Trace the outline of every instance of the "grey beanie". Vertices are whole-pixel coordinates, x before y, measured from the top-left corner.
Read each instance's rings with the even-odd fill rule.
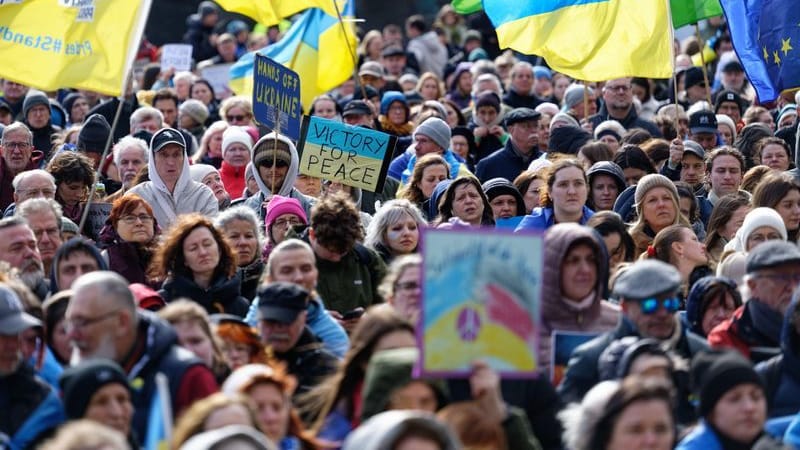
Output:
[[[583,102],[584,90],[588,90],[588,95],[593,95],[595,91],[591,88],[580,84],[571,84],[566,90],[564,94],[563,101],[563,106],[564,110],[568,110],[577,105]]]
[[[451,131],[449,125],[441,119],[434,117],[430,117],[417,127],[413,135],[415,139],[418,134],[428,137],[434,141],[437,145],[446,150],[450,148]]]
[[[192,118],[196,122],[202,126],[208,118],[209,114],[208,108],[200,101],[195,99],[187,99],[180,105],[179,110],[180,114],[184,114]]]
[[[640,179],[636,186],[635,193],[635,203],[638,213],[641,214],[641,203],[647,192],[656,187],[665,187],[671,192],[676,202],[679,203],[679,195],[675,185],[668,177],[658,174],[649,174]]]
[[[42,105],[46,106],[50,109],[50,103],[47,97],[44,92],[34,89],[30,89],[26,95],[23,102],[23,117],[26,118],[29,112],[34,106],[38,105]]]

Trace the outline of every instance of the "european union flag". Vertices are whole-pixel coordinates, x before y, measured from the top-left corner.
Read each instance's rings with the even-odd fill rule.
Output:
[[[720,0],[728,23],[734,48],[741,61],[749,79],[756,91],[760,102],[769,102],[778,97],[782,91],[800,86],[800,10],[794,0]]]

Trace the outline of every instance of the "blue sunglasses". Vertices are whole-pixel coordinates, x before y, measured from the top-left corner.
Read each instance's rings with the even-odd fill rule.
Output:
[[[639,301],[642,314],[648,315],[656,313],[660,306],[664,308],[667,312],[672,313],[676,312],[679,310],[681,302],[679,298],[675,297],[676,298],[668,298],[660,300],[654,298],[650,298]]]

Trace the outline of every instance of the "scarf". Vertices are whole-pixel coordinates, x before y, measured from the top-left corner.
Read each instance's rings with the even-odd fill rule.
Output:
[[[414,129],[414,124],[409,121],[399,125],[394,124],[388,120],[389,119],[382,115],[379,117],[379,121],[384,132],[400,137],[406,136],[410,136]]]
[[[458,177],[461,164],[456,158],[454,153],[448,149],[441,155],[450,167],[450,179],[455,179]],[[403,172],[401,176],[402,185],[407,185],[412,175],[417,158],[415,148],[413,145],[409,150],[412,155],[405,170]]]

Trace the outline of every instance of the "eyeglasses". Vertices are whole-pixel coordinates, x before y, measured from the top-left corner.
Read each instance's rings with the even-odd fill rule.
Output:
[[[766,278],[780,282],[784,284],[796,284],[800,283],[800,273],[785,274],[777,273],[763,273],[755,275],[758,278]]]
[[[276,220],[273,224],[273,226],[277,226],[282,228],[299,225],[302,223],[299,219],[293,218],[289,218],[291,219],[280,219]]]
[[[249,117],[246,115],[227,115],[225,119],[229,122],[239,122],[243,121]]]
[[[398,291],[410,291],[419,289],[421,287],[419,283],[415,281],[411,281],[407,282],[399,282],[395,284],[395,289]]]
[[[625,85],[620,85],[616,86],[605,86],[605,89],[612,91],[624,93],[629,91],[632,87]]]
[[[140,221],[143,223],[149,223],[153,221],[153,217],[145,214],[141,215],[129,215],[123,216],[119,219],[129,225],[138,222],[136,221]]]
[[[646,315],[650,315],[656,313],[661,306],[668,312],[673,313],[679,310],[681,302],[679,298],[674,297],[674,298],[659,299],[651,298],[640,300],[640,304],[641,312]]]
[[[273,162],[272,160],[268,158],[268,159],[263,161],[259,163],[259,166],[267,168],[272,168],[273,166]],[[279,168],[284,168],[289,167],[289,165],[286,161],[280,160],[275,161],[275,166]]]
[[[112,317],[119,312],[119,309],[116,309],[104,314],[91,318],[81,318],[65,319],[64,323],[68,332],[75,330],[80,330],[84,329],[89,326],[95,324]]]
[[[3,147],[11,149],[18,149],[23,150],[27,149],[31,147],[31,143],[25,142],[4,142],[2,143]]]
[[[32,197],[36,196],[47,197],[53,197],[55,194],[55,190],[50,188],[33,188],[29,189],[23,189],[16,191],[21,195],[25,197]]]

